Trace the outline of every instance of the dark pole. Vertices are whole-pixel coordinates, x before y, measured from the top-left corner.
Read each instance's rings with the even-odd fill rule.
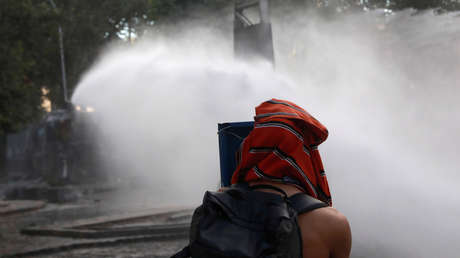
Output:
[[[61,26],[60,23],[58,28],[59,38],[60,58],[61,65],[62,85],[63,95],[65,104],[69,103],[67,91],[67,81],[66,77],[65,58],[64,54],[63,35],[63,31]],[[57,9],[56,5],[53,0],[49,0],[50,4],[55,10]]]
[[[2,132],[0,132],[0,179],[7,176],[6,165],[6,134]]]
[[[267,0],[248,1],[242,0],[237,0],[235,3],[234,38],[234,47],[235,57],[245,61],[264,60],[270,62],[274,68],[275,63],[272,34],[269,11],[269,1]],[[259,23],[253,23],[250,18],[245,15],[244,10],[257,7],[259,11]]]
[[[261,23],[270,23],[269,11],[269,7],[268,0],[259,0],[259,4],[260,20]]]

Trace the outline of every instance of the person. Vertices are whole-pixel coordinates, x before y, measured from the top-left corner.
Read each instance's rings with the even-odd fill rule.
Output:
[[[271,99],[256,107],[255,125],[252,131],[243,141],[238,152],[238,165],[232,177],[232,184],[246,182],[250,185],[264,184],[274,186],[281,189],[290,196],[300,193],[304,193],[324,202],[328,206],[298,215],[298,223],[302,239],[302,253],[304,258],[346,258],[350,256],[352,240],[350,225],[345,216],[333,207],[327,179],[318,150],[318,145],[325,141],[328,135],[327,129],[318,121],[306,111],[292,102],[276,99]],[[277,191],[269,189],[257,189],[263,191],[281,194]]]

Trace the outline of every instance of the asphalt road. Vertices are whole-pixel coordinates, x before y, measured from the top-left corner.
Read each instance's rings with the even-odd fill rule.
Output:
[[[169,239],[141,240],[118,242],[113,239],[75,239],[64,237],[30,236],[19,233],[21,229],[32,227],[50,227],[62,225],[68,225],[78,221],[86,220],[111,218],[118,215],[127,216],[147,210],[154,210],[160,213],[174,208],[161,206],[154,203],[138,202],[120,202],[118,198],[112,198],[117,193],[109,192],[102,192],[84,198],[74,203],[62,204],[52,204],[48,203],[45,207],[40,209],[0,215],[0,257],[9,257],[16,254],[28,254],[19,257],[104,257],[168,257],[186,245],[187,239],[173,240]],[[2,208],[10,208],[15,204],[7,205],[3,201]],[[102,244],[88,244],[86,243],[105,242]]]

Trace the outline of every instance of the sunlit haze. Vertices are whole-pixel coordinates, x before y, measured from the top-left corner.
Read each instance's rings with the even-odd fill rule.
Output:
[[[280,98],[292,101],[306,109],[329,129],[330,137],[320,148],[330,185],[334,206],[348,217],[353,231],[353,257],[459,257],[460,215],[459,165],[458,154],[460,120],[458,103],[460,74],[460,20],[457,13],[435,15],[430,11],[414,15],[408,10],[385,16],[376,11],[325,17],[314,12],[285,7],[274,7],[272,14],[276,67],[274,72],[268,64],[244,64],[233,60],[232,17],[231,8],[221,17],[202,15],[200,19],[180,23],[172,29],[183,32],[176,38],[169,28],[150,32],[148,37],[128,46],[110,46],[82,78],[72,98],[73,104],[91,107],[94,139],[107,150],[101,162],[113,177],[136,178],[139,186],[150,190],[144,198],[150,202],[162,205],[178,204],[192,206],[199,203],[205,190],[215,190],[219,184],[217,122],[252,121],[255,106],[270,98]]]

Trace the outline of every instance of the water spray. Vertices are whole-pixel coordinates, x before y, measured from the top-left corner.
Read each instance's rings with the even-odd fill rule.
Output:
[[[116,47],[109,49],[81,80],[72,98],[73,103],[94,108],[95,124],[93,134],[97,142],[107,148],[106,170],[114,177],[137,177],[146,190],[142,196],[148,199],[148,205],[197,204],[205,189],[217,189],[219,171],[216,128],[218,122],[252,120],[254,106],[270,98],[288,99],[307,109],[330,129],[330,137],[321,150],[336,207],[350,218],[354,238],[353,257],[439,257],[456,257],[460,251],[456,243],[460,237],[457,219],[460,215],[457,171],[460,167],[457,150],[460,139],[455,133],[459,130],[460,120],[456,112],[460,92],[457,88],[460,53],[458,46],[459,19],[453,14],[435,15],[429,12],[412,16],[409,10],[395,13],[388,17],[384,30],[377,29],[376,13],[370,12],[343,15],[333,19],[295,8],[279,10],[271,7],[277,72],[269,67],[258,67],[234,61],[231,55],[233,48],[226,18],[212,19],[213,29],[199,24],[184,25],[181,36],[165,38],[160,35],[128,47]],[[119,201],[134,202],[138,197],[125,194]]]

